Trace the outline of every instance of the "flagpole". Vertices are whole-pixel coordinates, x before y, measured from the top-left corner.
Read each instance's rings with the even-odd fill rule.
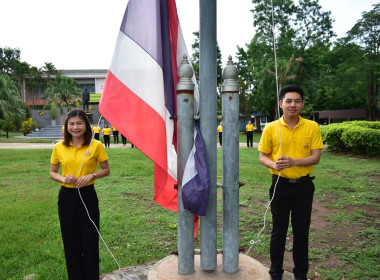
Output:
[[[200,126],[207,153],[207,161],[210,178],[210,190],[209,201],[206,216],[201,217],[201,268],[204,270],[215,270],[217,266],[217,190],[216,185],[217,169],[216,165],[217,159],[217,143],[216,139],[217,117],[217,106],[216,102],[217,98],[217,50],[216,46],[217,40],[216,36],[217,32],[216,23],[216,0],[199,0],[200,12],[200,64],[199,68],[200,76]]]
[[[230,55],[226,66],[223,71],[223,75],[224,81],[221,92],[222,98],[223,132],[223,221],[223,272],[230,274],[239,272],[239,91],[240,87],[237,81],[238,75],[238,68],[233,64],[231,55]]]
[[[178,217],[177,221],[178,251],[178,273],[182,275],[191,275],[194,271],[194,215],[184,208],[182,197],[183,177],[185,166],[194,143],[194,85],[191,79],[193,76],[193,70],[188,61],[186,55],[184,55],[181,66],[178,69],[178,73],[179,81],[176,87],[177,91],[177,152],[178,150],[177,159],[178,193],[177,192]]]

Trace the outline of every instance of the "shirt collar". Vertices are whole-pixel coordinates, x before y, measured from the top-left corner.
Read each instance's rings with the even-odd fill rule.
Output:
[[[304,119],[300,116],[299,115],[299,120],[296,126],[294,127],[296,128],[304,123]],[[284,116],[283,115],[280,119],[281,126],[282,125],[287,126],[288,128],[288,126],[284,120]]]
[[[79,148],[80,148],[84,145],[77,146],[79,147],[74,147],[71,140],[70,141],[70,146],[71,146],[76,149]]]

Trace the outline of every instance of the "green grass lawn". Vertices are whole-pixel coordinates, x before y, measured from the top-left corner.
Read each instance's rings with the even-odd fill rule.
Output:
[[[320,275],[318,279],[379,279],[380,234],[379,219],[380,161],[376,159],[368,159],[332,154],[323,150],[321,163],[315,168],[316,184],[315,202],[323,205],[329,215],[322,217],[320,222],[324,222],[325,228],[320,230],[312,223],[310,246],[310,276]],[[47,149],[19,150],[0,150],[0,279],[22,279],[28,275],[34,274],[37,279],[67,279],[57,209],[57,199],[59,184],[49,179],[48,173],[51,150]],[[101,214],[101,232],[105,240],[122,267],[139,264],[161,259],[176,251],[177,234],[176,227],[176,213],[169,211],[153,202],[153,163],[137,149],[108,149],[111,175],[96,182]],[[268,200],[268,190],[270,182],[270,176],[266,168],[258,163],[258,149],[240,148],[240,181],[247,184],[240,189],[240,246],[248,248],[250,240],[255,239],[263,224],[263,216]],[[268,263],[271,218],[268,214],[268,224],[261,237],[262,241],[253,247],[250,255],[264,263]],[[101,264],[101,273],[106,273],[118,268],[102,243],[100,247]],[[218,189],[218,248],[222,247],[221,221],[222,217],[222,190]],[[218,149],[218,182],[221,183],[222,173],[221,167],[222,149]],[[199,233],[196,239],[196,248],[199,248]],[[291,254],[291,246],[287,245],[287,253]]]
[[[53,139],[49,139],[29,138],[15,138],[15,136],[23,136],[23,133],[21,132],[9,132],[8,135],[9,138],[6,137],[6,132],[2,131],[0,131],[0,143],[52,143],[53,141]]]

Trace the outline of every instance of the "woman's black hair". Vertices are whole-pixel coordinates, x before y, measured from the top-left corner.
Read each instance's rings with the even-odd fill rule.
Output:
[[[86,126],[86,130],[84,136],[84,143],[81,145],[89,145],[91,141],[92,137],[92,131],[90,123],[86,114],[85,111],[84,111],[80,109],[74,108],[67,113],[64,125],[64,137],[63,144],[68,147],[70,144],[72,137],[72,136],[68,131],[68,122],[70,118],[75,117],[79,117],[84,121]]]

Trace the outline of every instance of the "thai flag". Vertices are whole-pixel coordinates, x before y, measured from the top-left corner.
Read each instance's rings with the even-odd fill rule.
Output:
[[[177,190],[173,188],[177,180],[176,127],[173,118],[176,114],[176,96],[175,87],[178,81],[177,70],[185,53],[189,57],[184,41],[177,13],[175,0],[130,0],[127,6],[118,36],[113,58],[108,72],[99,106],[100,114],[155,163],[154,178],[154,186],[155,190],[154,201],[163,206],[173,211],[177,211]],[[198,172],[191,171],[187,181],[197,180]],[[195,98],[196,113],[198,111],[199,93],[196,89]],[[188,158],[190,162],[195,159]]]

